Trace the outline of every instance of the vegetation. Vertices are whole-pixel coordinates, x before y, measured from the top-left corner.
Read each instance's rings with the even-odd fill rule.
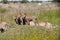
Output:
[[[0,39],[3,40],[59,40],[58,37],[59,33],[58,35],[59,31],[58,33],[58,28],[56,28],[50,29],[50,30],[43,27],[37,26],[21,26],[15,25],[14,28],[11,28],[9,29],[5,32],[4,33],[0,33]]]
[[[60,17],[59,12],[60,14],[59,10],[47,10],[49,11],[44,10],[41,12],[40,13],[38,17],[39,21],[47,21],[52,23],[53,24],[60,24],[59,21],[60,23]]]
[[[8,9],[4,8],[0,8],[0,17],[1,19],[0,20],[3,21],[4,16],[7,11],[8,13]]]
[[[7,29],[8,30],[3,33],[0,32],[0,40],[59,40],[60,37],[60,29],[59,28],[60,28],[60,26],[57,26],[57,27],[56,26],[52,26],[57,28],[47,29],[48,28],[42,27],[42,26],[28,26],[28,25],[17,25],[13,19],[13,16],[16,15],[18,12],[15,10],[15,7],[13,11],[13,8],[9,10],[12,10],[12,11],[9,11],[8,13],[6,9],[0,9],[0,16],[2,14],[2,17],[0,17],[0,18],[2,18],[3,21],[6,21],[11,27]],[[53,9],[52,11],[50,8],[49,10],[45,10],[45,9],[43,9],[41,10],[41,9],[38,11],[36,10],[36,12],[35,12],[35,9],[34,12],[28,10],[28,12],[26,12],[27,13],[27,15],[34,15],[37,16],[38,20],[36,21],[41,22],[41,21],[47,21],[53,24],[59,25],[60,24],[60,15],[59,16],[60,12],[59,9]],[[14,10],[16,11],[16,13],[14,13]],[[1,22],[1,19],[0,19],[0,22]],[[4,18],[3,18],[4,15]],[[28,13],[30,13],[28,14]],[[26,9],[27,9],[27,8]],[[34,12],[35,12],[35,13]]]
[[[3,0],[3,2],[4,4],[8,3],[8,0]]]
[[[9,23],[12,27],[7,30],[6,32],[2,33],[0,33],[0,39],[3,40],[60,40],[58,38],[60,37],[59,34],[59,28],[60,26],[56,27],[57,28],[48,29],[44,27],[38,26],[30,26],[26,25],[24,26],[20,25],[22,26],[15,24],[15,23],[13,19],[12,18],[13,15],[7,15],[6,13],[7,17],[8,18],[2,19]],[[37,13],[35,14],[39,16],[38,17],[39,20],[37,21],[48,21],[54,24],[60,24],[60,15],[59,14],[60,12],[56,10],[51,11],[47,11],[43,10],[44,12],[41,11],[38,15]],[[34,15],[32,13],[29,15]],[[53,27],[54,27],[54,26],[53,25]]]
[[[27,3],[29,1],[25,0],[22,0],[21,3]]]
[[[60,0],[52,0],[55,2],[60,2]]]
[[[8,10],[5,8],[0,8],[0,13],[6,13]]]

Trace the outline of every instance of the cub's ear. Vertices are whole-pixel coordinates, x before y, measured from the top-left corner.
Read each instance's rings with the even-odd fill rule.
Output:
[[[13,19],[16,19],[17,17],[18,16],[13,16]]]

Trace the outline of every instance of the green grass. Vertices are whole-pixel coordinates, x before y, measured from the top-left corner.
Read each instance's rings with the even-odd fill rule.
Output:
[[[60,11],[58,10],[49,10],[47,11],[45,10],[41,12],[38,17],[39,21],[46,21],[50,22],[54,24],[60,24],[60,14],[59,16]]]
[[[60,28],[59,30],[60,26],[56,28],[48,29],[44,27],[38,26],[32,26],[24,25],[26,26],[18,25],[17,25],[13,19],[13,15],[17,15],[15,13],[13,14],[12,12],[12,16],[10,13],[9,15],[7,11],[4,15],[5,10],[4,12],[5,9],[4,8],[2,12],[1,10],[0,17],[0,22],[5,21],[9,23],[12,27],[7,30],[6,32],[2,33],[0,31],[0,40],[59,40],[60,35],[59,37],[60,31],[59,33]],[[40,11],[36,11],[36,13],[35,13],[28,11],[27,15],[34,15],[37,16],[38,21],[37,19],[38,22],[44,21],[47,21],[53,24],[55,24],[59,25],[60,23],[60,14],[59,16],[60,12],[59,10],[38,10]],[[28,13],[29,13],[30,14],[28,14]],[[1,14],[2,14],[2,15],[1,16]]]
[[[43,27],[35,26],[28,26],[30,27],[26,26],[17,26],[16,24],[15,28],[11,28],[6,31],[7,32],[1,33],[0,34],[0,40],[58,40],[58,27],[54,29],[55,28],[51,29],[47,29]]]
[[[3,13],[8,12],[8,9],[4,8],[0,8],[0,13]]]

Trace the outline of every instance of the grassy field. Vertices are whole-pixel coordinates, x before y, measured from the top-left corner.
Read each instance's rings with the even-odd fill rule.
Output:
[[[10,24],[8,25],[11,25],[11,28],[8,28],[6,32],[2,33],[0,31],[0,40],[59,40],[60,35],[59,37],[60,31],[59,33],[60,28],[59,30],[60,26],[57,26],[56,28],[48,29],[44,27],[38,26],[33,26],[23,25],[25,26],[21,25],[17,25],[13,19],[13,16],[17,14],[17,13],[21,13],[15,10],[17,9],[6,8],[8,9],[0,8],[0,22],[5,21]],[[36,16],[38,20],[37,19],[38,22],[45,21],[43,22],[47,21],[55,25],[60,25],[60,14],[59,16],[60,12],[59,9],[52,9],[54,10],[50,9],[49,10],[47,9],[42,9],[40,10],[39,8],[38,10],[30,11],[28,11],[24,12],[28,15],[35,15]],[[54,27],[56,26],[52,26]],[[12,10],[12,11],[11,12],[11,10]],[[15,13],[15,11],[16,11],[16,12]],[[34,13],[34,11],[35,11],[35,12]]]
[[[31,26],[33,27],[29,26],[16,26],[13,28],[7,29],[9,30],[3,33],[0,33],[0,40],[59,40],[59,34],[58,29],[60,28],[56,27],[58,28],[47,29],[43,27],[37,26]]]

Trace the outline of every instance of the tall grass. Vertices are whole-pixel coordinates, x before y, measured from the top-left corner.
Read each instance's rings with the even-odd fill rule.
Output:
[[[2,33],[0,32],[0,40],[59,40],[59,38],[60,36],[59,36],[60,32],[59,32],[60,29],[59,28],[60,28],[60,26],[56,27],[56,28],[48,29],[44,27],[41,27],[41,26],[28,26],[28,25],[24,25],[24,26],[23,25],[17,25],[13,19],[13,16],[16,15],[18,13],[18,11],[16,11],[15,9],[9,9],[13,11],[9,11],[9,12],[5,11],[5,9],[3,9],[0,11],[0,22],[1,22],[1,18],[2,18],[2,21],[6,21],[9,24],[11,25],[11,28],[8,28],[7,31],[4,32],[4,33]],[[27,15],[33,15],[37,17],[37,20],[38,22],[44,21],[44,22],[47,21],[53,24],[57,24],[57,25],[60,24],[60,15],[59,15],[60,12],[59,9],[58,10],[56,9],[56,10],[52,10],[50,9],[50,10],[47,10],[47,9],[45,10],[45,9],[41,9],[41,10],[33,10],[33,11],[30,11],[29,10],[26,12],[27,13]],[[14,11],[16,11],[16,13]],[[6,12],[6,13],[5,13]],[[2,15],[1,14],[2,14]],[[1,17],[2,16],[2,17]],[[54,26],[53,27],[54,27]]]
[[[49,11],[44,10],[41,12],[40,10],[40,13],[38,17],[39,21],[47,21],[52,23],[53,24],[60,24],[60,17],[59,12],[60,14],[59,10],[47,10]]]
[[[4,8],[0,8],[0,21],[3,21],[4,17],[4,16],[6,13],[6,12],[10,11],[8,9]]]
[[[33,26],[31,27],[26,25],[24,26],[20,25],[22,26],[16,24],[12,17],[14,15],[7,15],[9,16],[5,17],[5,19],[2,19],[5,21],[9,23],[12,27],[7,30],[6,32],[2,33],[0,33],[0,39],[3,40],[60,40],[58,39],[59,37],[59,28],[60,26],[56,28],[48,29],[44,27],[38,26]],[[37,12],[35,16],[38,15],[37,18],[38,16],[38,20],[36,20],[40,22],[41,21],[47,21],[52,23],[53,24],[58,24],[56,25],[60,24],[60,15],[59,14],[60,12],[55,10],[48,10],[50,11],[42,10],[44,11],[40,11],[37,15]],[[31,13],[30,15],[32,15]],[[4,14],[4,16],[5,16],[5,15]]]
[[[58,40],[58,32],[59,34],[58,30],[58,26],[57,28],[47,29],[43,27],[39,26],[17,26],[14,28],[8,29],[6,32],[2,33],[0,33],[0,40]]]

